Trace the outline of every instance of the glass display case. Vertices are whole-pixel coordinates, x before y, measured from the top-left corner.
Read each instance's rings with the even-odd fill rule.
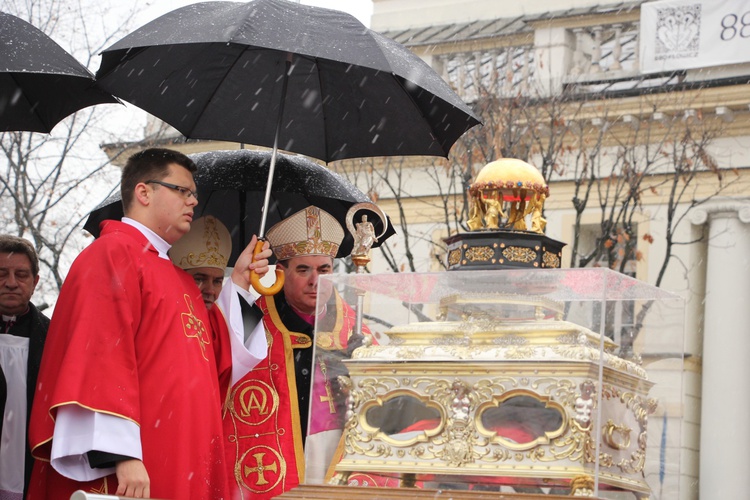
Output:
[[[358,318],[354,333],[346,339],[330,324],[316,325],[314,365],[309,424],[306,445],[306,483],[474,490],[613,498],[679,498],[684,336],[684,302],[681,297],[607,269],[490,270],[415,274],[358,274],[322,276],[317,297],[321,305],[334,293],[353,308]]]

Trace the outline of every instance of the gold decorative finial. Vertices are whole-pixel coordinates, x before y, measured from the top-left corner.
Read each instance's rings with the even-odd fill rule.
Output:
[[[506,229],[544,233],[546,221],[543,217],[544,202],[549,194],[549,189],[541,173],[533,166],[521,160],[508,158],[489,163],[480,171],[470,189],[472,206],[467,224],[472,231],[487,229]],[[531,214],[529,226],[526,219]]]

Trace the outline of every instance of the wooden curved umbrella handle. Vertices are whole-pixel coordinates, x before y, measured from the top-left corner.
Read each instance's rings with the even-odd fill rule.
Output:
[[[277,294],[283,288],[284,282],[284,272],[276,268],[276,282],[268,288],[261,284],[259,275],[255,271],[251,271],[250,278],[250,282],[254,290],[260,294],[266,296],[271,296]],[[255,256],[262,251],[262,248],[264,244],[264,240],[258,240],[253,251],[253,256]]]

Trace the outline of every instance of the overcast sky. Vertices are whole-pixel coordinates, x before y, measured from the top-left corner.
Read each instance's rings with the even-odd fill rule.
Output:
[[[299,3],[344,11],[353,15],[359,19],[362,23],[369,27],[373,6],[371,0],[301,0]],[[142,18],[139,25],[144,24],[167,12],[188,4],[197,3],[202,0],[154,0],[153,5],[142,12]]]

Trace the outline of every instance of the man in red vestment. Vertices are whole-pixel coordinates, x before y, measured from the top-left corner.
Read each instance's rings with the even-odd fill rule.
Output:
[[[168,248],[189,230],[195,205],[194,163],[187,156],[171,150],[151,149],[134,154],[123,169],[121,187],[125,217],[120,221],[104,221],[101,236],[79,255],[73,264],[60,293],[47,338],[30,423],[30,443],[36,460],[27,498],[67,498],[77,489],[139,498],[206,499],[227,498],[221,423],[219,377],[230,369],[229,380],[237,379],[265,355],[266,345],[262,332],[246,351],[242,345],[242,332],[229,331],[226,324],[211,328],[206,307],[192,277],[174,265],[167,256]],[[248,289],[250,269],[265,275],[270,249],[260,253],[253,263],[254,239],[240,256],[232,275],[233,286]],[[237,293],[229,293],[229,300],[237,300]]]
[[[243,378],[232,386],[224,410],[225,445],[230,486],[233,499],[261,499],[272,498],[300,484],[305,478],[305,450],[308,449],[308,461],[322,468],[320,480],[333,456],[338,439],[327,434],[326,439],[317,439],[328,433],[340,433],[343,426],[343,398],[333,398],[338,386],[335,375],[345,373],[340,358],[348,357],[361,340],[360,336],[354,337],[355,313],[329,285],[318,285],[318,275],[333,273],[334,260],[344,236],[343,229],[333,216],[313,205],[278,223],[266,234],[285,278],[283,290],[275,296],[261,298],[255,303],[261,309],[268,339],[268,356]],[[309,406],[315,415],[308,434]],[[319,293],[323,303],[317,305],[318,286],[328,286]],[[320,353],[313,360],[313,341]],[[313,379],[315,383],[312,404],[310,400]],[[309,458],[311,450],[317,454],[315,459]]]

